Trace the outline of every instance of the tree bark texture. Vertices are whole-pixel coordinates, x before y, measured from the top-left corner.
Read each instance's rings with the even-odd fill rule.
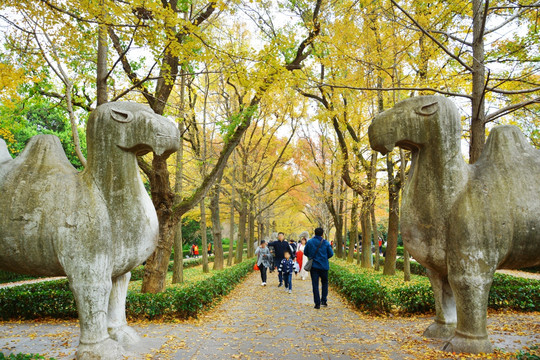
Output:
[[[404,281],[407,282],[411,280],[410,265],[410,256],[407,250],[405,248],[404,250]]]
[[[108,36],[107,26],[103,24],[98,25],[97,67],[96,81],[97,103],[98,106],[108,102],[107,78],[108,70],[107,60],[108,46],[107,36]]]
[[[370,207],[371,220],[372,224],[371,223],[372,228],[374,245],[376,250],[375,251],[375,265],[374,267],[376,271],[379,271],[380,265],[379,238],[379,236],[375,214],[375,205],[373,202]]]
[[[158,245],[156,250],[147,260],[145,267],[141,292],[146,293],[158,293],[164,291],[166,276],[172,250],[174,227],[170,217],[174,202],[175,195],[171,190],[169,180],[169,172],[165,156],[160,156],[154,155],[152,166],[153,170],[150,178],[152,199],[157,215],[159,223],[159,232]]]
[[[371,233],[370,210],[369,202],[364,200],[362,203],[361,212],[361,218],[362,240],[362,259],[361,263],[363,268],[372,268],[372,264],[371,241]]]
[[[213,237],[214,247],[214,263],[213,270],[219,270],[223,269],[224,262],[224,258],[222,242],[222,234],[220,216],[220,206],[219,202],[220,194],[220,183],[221,179],[220,178],[212,190],[211,197],[211,201],[210,205],[212,224]]]
[[[247,246],[248,252],[247,257],[251,259],[254,255],[255,229],[255,217],[254,212],[253,205],[250,205],[250,207],[248,219],[248,242]]]
[[[176,225],[173,247],[174,251],[173,274],[172,283],[183,283],[183,245],[182,222],[181,218]],[[176,154],[176,162],[175,187],[175,201],[181,198],[183,188],[182,184],[183,178],[183,154],[184,150],[183,148],[184,142],[182,135],[180,139],[179,149]],[[185,77],[182,75],[180,89],[180,120],[178,126],[181,135],[184,133],[184,127],[185,105],[184,99],[185,87]],[[182,68],[182,74],[184,73]]]
[[[234,214],[235,210],[234,206],[235,198],[235,186],[234,188],[235,180],[235,167],[236,163],[233,155],[233,166],[232,177],[231,196],[230,213],[229,224],[230,228],[229,241],[229,252],[227,260],[227,266],[231,266],[232,264],[234,253],[234,233],[235,235],[234,226],[235,225],[234,218]]]
[[[207,273],[209,272],[208,257],[208,253],[207,248],[208,246],[207,235],[206,212],[205,197],[200,203],[201,220],[200,221],[201,241],[203,264],[203,272]]]
[[[243,249],[246,237],[247,213],[247,202],[243,197],[241,204],[241,210],[239,214],[239,223],[238,227],[239,237],[237,242],[236,251],[236,255],[235,264],[241,263],[243,259]]]
[[[397,247],[399,227],[399,198],[400,186],[399,175],[394,177],[394,166],[391,158],[391,154],[387,154],[387,161],[388,182],[389,204],[389,214],[388,225],[387,242],[383,275],[395,275],[397,252]]]
[[[347,261],[350,263],[352,263],[354,259],[354,252],[355,246],[358,241],[358,194],[353,191],[353,197],[351,211],[351,221],[349,239],[349,247]],[[358,251],[360,250],[358,246]]]
[[[485,140],[485,72],[484,63],[485,59],[484,46],[485,13],[484,8],[485,0],[473,0],[473,41],[472,45],[473,49],[472,98],[472,110],[470,131],[471,135],[469,151],[469,162],[472,164],[476,162],[480,156],[484,146]]]

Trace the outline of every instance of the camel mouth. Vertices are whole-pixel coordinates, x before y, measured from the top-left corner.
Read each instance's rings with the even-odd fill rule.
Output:
[[[379,152],[383,155],[385,155],[389,153],[394,149],[395,145],[394,143],[382,144],[383,143],[379,144],[371,144],[372,149]]]
[[[144,144],[139,144],[132,147],[126,147],[119,145],[117,145],[117,147],[124,151],[133,153],[137,156],[141,156],[153,151],[152,147],[148,145]]]
[[[406,140],[403,140],[396,142],[396,146],[400,147],[401,148],[412,152],[416,152],[420,150],[420,145],[415,143],[411,141]]]

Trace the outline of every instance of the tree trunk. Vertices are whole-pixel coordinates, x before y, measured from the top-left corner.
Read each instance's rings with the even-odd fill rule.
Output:
[[[229,250],[227,262],[227,266],[231,266],[232,264],[234,253],[234,224],[235,224],[234,219],[234,214],[235,210],[234,206],[235,198],[235,189],[234,185],[236,182],[235,172],[236,166],[236,158],[233,153],[232,181],[231,184],[231,197],[229,226],[230,226]]]
[[[255,235],[254,237],[255,229],[255,219],[254,210],[252,205],[250,205],[250,208],[248,222],[248,242],[247,246],[248,250],[248,254],[247,257],[251,259],[254,255],[254,251],[255,251],[254,247]]]
[[[200,221],[201,240],[202,242],[201,246],[202,248],[203,270],[204,273],[209,273],[208,258],[207,244],[208,246],[207,237],[207,233],[206,214],[205,197],[200,203],[201,220]]]
[[[174,236],[174,255],[173,270],[173,274],[172,283],[175,284],[184,282],[183,273],[183,244],[182,225],[181,221],[177,224]]]
[[[66,80],[66,104],[69,116],[72,133],[73,138],[73,142],[76,154],[83,167],[86,167],[86,159],[83,154],[81,150],[79,135],[78,130],[77,123],[73,108],[72,97],[72,91],[73,85],[71,81],[66,77],[65,82]]]
[[[342,214],[344,224],[343,227],[343,251],[342,258],[346,258],[347,256],[347,230],[348,232],[347,225],[347,197],[348,193],[346,188],[345,190],[345,195],[344,208]],[[344,186],[343,181],[342,182],[342,186]],[[349,241],[350,243],[350,238]]]
[[[349,239],[349,248],[347,262],[352,263],[354,259],[354,248],[358,241],[358,194],[353,190],[353,197],[351,211],[351,221]],[[359,246],[357,251],[360,251]]]
[[[391,154],[387,154],[387,161],[388,182],[389,204],[389,212],[388,227],[387,242],[383,275],[395,275],[396,260],[397,254],[397,246],[399,226],[399,198],[400,184],[398,178],[394,176],[394,166],[391,158]]]
[[[242,207],[239,216],[239,238],[237,242],[236,251],[236,256],[235,263],[237,264],[242,262],[243,258],[243,249],[246,236],[247,209],[247,203],[245,199],[242,199]]]
[[[357,250],[356,263],[357,265],[361,265],[362,263],[362,246],[359,235],[357,238]],[[361,217],[360,215],[360,222],[362,222]]]
[[[379,272],[380,266],[380,262],[379,241],[379,237],[376,218],[375,215],[375,206],[374,202],[373,202],[370,207],[370,211],[372,224],[373,238],[375,249],[375,270]]]
[[[370,215],[369,202],[363,199],[361,214],[362,241],[362,268],[372,268],[372,263],[371,240],[371,230]]]
[[[484,38],[485,17],[484,4],[485,0],[473,0],[473,40],[472,45],[473,49],[472,98],[472,110],[470,131],[471,135],[469,153],[469,162],[472,164],[477,161],[483,149],[485,141],[485,85],[485,73],[484,62],[485,58],[484,49]]]
[[[222,241],[222,234],[220,218],[220,207],[219,203],[220,193],[220,185],[221,179],[218,180],[216,184],[211,195],[211,204],[210,204],[212,224],[213,233],[214,249],[214,263],[213,270],[222,270],[224,262],[223,250]]]
[[[176,227],[173,246],[174,250],[173,275],[172,283],[183,283],[183,245],[182,224],[182,220],[181,218]],[[175,199],[179,199],[182,197],[183,165],[183,138],[181,135],[179,145],[179,149],[176,154],[176,160],[175,189]],[[180,134],[184,134],[184,127],[185,105],[184,99],[185,87],[185,80],[184,71],[182,67],[181,71],[180,98],[179,103],[180,107],[179,112],[179,116],[180,120],[178,126]]]
[[[157,215],[159,223],[159,231],[158,246],[156,250],[147,260],[145,267],[141,292],[146,293],[158,293],[164,291],[165,287],[166,276],[171,255],[174,229],[171,220],[170,214],[174,201],[174,194],[170,188],[168,166],[166,160],[168,156],[158,156],[154,154],[152,165],[153,171],[150,178],[152,199]]]
[[[343,218],[339,215],[338,214],[339,221],[335,221],[334,224],[336,231],[335,235],[336,241],[336,254],[338,258],[342,258],[344,257],[343,252],[343,243],[344,245],[343,236]]]
[[[411,277],[410,268],[410,257],[408,252],[405,248],[404,251],[404,281],[406,282],[410,281]]]
[[[107,38],[108,36],[107,25],[102,24],[98,25],[97,66],[96,82],[97,102],[97,106],[108,102],[107,78],[108,70],[107,60],[108,46],[108,42]],[[106,20],[102,17],[101,22]],[[102,0],[102,5],[104,10],[103,2]]]

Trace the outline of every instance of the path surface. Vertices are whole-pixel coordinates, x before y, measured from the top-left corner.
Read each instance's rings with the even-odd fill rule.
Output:
[[[310,281],[293,280],[293,295],[277,288],[276,274],[271,274],[268,287],[260,287],[259,273],[253,273],[217,307],[198,320],[175,323],[141,322],[133,324],[140,334],[144,334],[140,343],[127,349],[127,358],[132,359],[441,359],[448,358],[448,354],[438,351],[443,343],[422,338],[421,333],[433,319],[428,316],[406,318],[400,317],[378,317],[361,314],[352,308],[334,292],[330,292],[329,307],[318,310],[313,309]],[[0,322],[0,351],[7,353],[39,353],[59,359],[73,359],[79,333],[76,321],[55,321],[51,322]],[[539,313],[525,314],[498,314],[489,315],[489,329],[494,346],[513,352],[524,347],[540,343]],[[501,354],[492,358],[506,358]]]
[[[517,270],[498,270],[495,272],[518,277],[525,278],[527,279],[540,280],[540,273],[534,273]]]

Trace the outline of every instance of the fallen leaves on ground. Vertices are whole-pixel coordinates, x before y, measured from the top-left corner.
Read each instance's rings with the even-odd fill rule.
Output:
[[[127,349],[130,353],[129,359],[280,359],[284,358],[329,359],[513,359],[517,351],[540,343],[539,313],[518,313],[506,311],[490,312],[488,330],[496,350],[493,354],[467,355],[442,352],[443,341],[422,338],[423,331],[433,320],[433,316],[427,315],[406,317],[396,316],[373,316],[357,311],[331,289],[329,297],[329,307],[318,310],[313,309],[310,281],[293,280],[293,293],[289,294],[277,286],[277,273],[270,274],[266,288],[260,285],[259,273],[255,272],[223,299],[220,304],[197,319],[165,323],[145,321],[130,322],[142,336],[140,349]],[[35,323],[22,321],[0,323],[0,345],[3,351],[18,352],[35,352],[20,340],[28,340],[33,333],[44,345],[43,355],[72,360],[78,340],[78,321],[46,320]],[[392,283],[394,279],[380,279]]]

